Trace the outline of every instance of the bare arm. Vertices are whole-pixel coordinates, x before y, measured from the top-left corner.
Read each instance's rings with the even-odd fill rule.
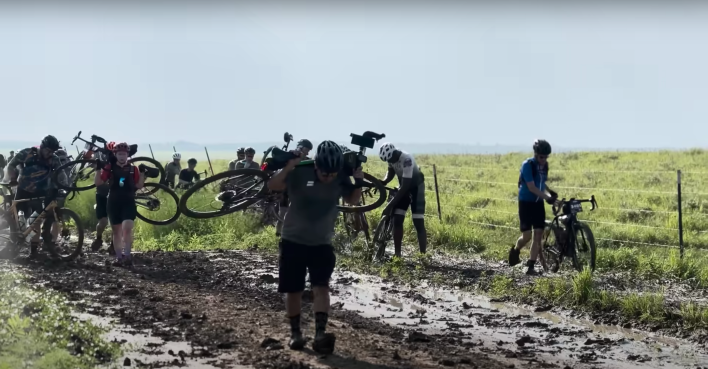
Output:
[[[395,176],[395,171],[391,165],[388,165],[388,169],[386,174],[382,182],[385,185],[392,181]]]
[[[138,180],[136,184],[136,189],[140,189],[144,187],[145,179],[145,173],[141,172],[139,172],[139,176]]]
[[[362,191],[361,187],[353,188],[351,192],[348,196],[344,197],[344,201],[351,205],[357,205],[361,201],[361,197]],[[363,178],[363,172],[360,166],[354,173],[354,178]],[[348,184],[351,185],[351,183]]]
[[[545,200],[549,200],[551,199],[551,195],[546,192],[540,190],[536,187],[534,182],[532,181],[526,183],[529,190],[530,191],[537,196]]]
[[[384,211],[386,214],[387,210],[389,213],[404,197],[408,196],[413,183],[413,178],[403,178],[399,190],[394,198],[386,207]]]

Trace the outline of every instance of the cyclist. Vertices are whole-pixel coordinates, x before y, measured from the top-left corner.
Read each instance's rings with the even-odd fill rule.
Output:
[[[289,206],[289,199],[286,191],[282,195],[282,199],[280,203],[279,210],[279,218],[276,223],[276,236],[280,237],[282,229],[283,223],[282,218],[283,220],[287,213]],[[296,150],[300,152],[304,155],[304,160],[309,159],[308,156],[313,147],[312,143],[306,139],[302,139],[297,142]]]
[[[336,258],[332,245],[335,223],[338,213],[339,199],[343,197],[347,203],[356,204],[361,196],[361,189],[354,188],[348,176],[341,175],[344,160],[341,149],[337,144],[331,141],[324,141],[317,146],[314,164],[296,165],[304,158],[304,154],[296,151],[300,156],[292,160],[268,182],[269,189],[279,192],[288,191],[292,203],[285,218],[280,246],[278,292],[287,294],[286,309],[291,325],[291,338],[289,343],[290,349],[302,349],[306,343],[300,329],[301,297],[305,286],[305,277],[308,270],[314,296],[314,306],[316,331],[313,348],[317,353],[328,354],[334,350],[335,338],[333,334],[326,334],[329,306],[329,281],[335,266]],[[360,167],[354,173],[354,178],[364,178]]]
[[[10,185],[17,185],[15,200],[44,197],[44,203],[32,201],[18,203],[18,211],[22,211],[28,218],[33,211],[41,212],[44,206],[56,198],[59,193],[51,182],[50,177],[51,172],[59,168],[61,164],[55,153],[60,147],[59,142],[53,135],[47,135],[41,142],[39,148],[34,147],[21,150],[16,153],[8,164],[7,169]],[[53,211],[46,214],[41,234],[45,250],[55,257],[56,253],[52,240],[57,239],[60,228],[54,217]],[[35,234],[30,242],[31,258],[37,257],[39,241],[40,234]],[[62,183],[69,183],[63,171],[57,179]],[[17,166],[21,166],[22,170],[18,179]]]
[[[9,162],[13,159],[15,155],[15,151],[10,151],[9,157],[7,159],[8,163]]]
[[[110,186],[107,182],[101,185],[97,185],[95,199],[96,203],[94,208],[95,210],[96,217],[98,221],[96,228],[96,238],[91,246],[92,251],[97,251],[102,247],[103,243],[102,236],[108,224],[108,220],[107,205]],[[108,162],[109,158],[99,151],[97,153],[97,159],[101,162]],[[110,142],[106,145],[106,149],[113,151],[115,147],[115,142]],[[110,255],[115,253],[112,239],[111,244],[109,250]],[[96,177],[100,177],[102,171],[98,170],[96,173]]]
[[[199,181],[200,179],[199,173],[195,172],[195,168],[197,164],[197,160],[194,158],[190,158],[188,161],[188,168],[182,169],[179,175],[179,179],[178,188],[188,189],[195,181],[193,180]]]
[[[515,246],[512,246],[509,252],[509,265],[513,266],[520,263],[520,250],[526,246],[533,236],[533,240],[529,259],[527,263],[528,268],[526,274],[531,275],[536,275],[535,264],[541,250],[543,231],[545,227],[545,207],[544,200],[553,203],[557,200],[557,194],[548,187],[546,183],[549,173],[547,160],[552,151],[551,146],[547,141],[538,138],[533,145],[534,156],[525,160],[521,165],[519,181],[518,206],[521,236],[517,241]]]
[[[399,189],[395,197],[388,204],[384,210],[383,215],[393,215],[395,256],[400,257],[401,253],[405,215],[409,207],[411,208],[412,218],[417,235],[420,253],[426,253],[427,247],[427,233],[424,220],[425,208],[425,193],[424,176],[411,154],[401,150],[396,149],[392,143],[386,143],[381,146],[379,154],[380,159],[388,163],[388,172],[382,182],[387,185],[396,176],[399,182]]]
[[[244,159],[240,161],[236,164],[235,169],[260,169],[260,165],[253,160],[255,155],[255,150],[251,147],[245,148],[245,154]]]
[[[244,160],[246,156],[246,152],[245,154],[246,148],[242,147],[237,150],[237,159],[233,160],[229,163],[229,170],[233,170],[237,169],[237,165],[239,162]]]
[[[108,217],[112,227],[115,253],[115,261],[114,265],[132,267],[132,256],[131,252],[133,240],[133,227],[137,212],[135,197],[136,190],[143,187],[145,177],[136,166],[128,164],[130,148],[127,143],[122,142],[115,145],[108,164],[102,165],[101,175],[94,180],[97,186],[108,183],[110,187],[107,204]]]
[[[182,169],[180,163],[181,157],[180,153],[175,152],[172,157],[173,161],[168,163],[165,168],[166,181],[170,188],[174,188],[176,183],[175,179],[180,173]]]
[[[0,154],[0,181],[2,181],[3,177],[4,168],[6,167],[7,163],[5,158],[4,155]]]

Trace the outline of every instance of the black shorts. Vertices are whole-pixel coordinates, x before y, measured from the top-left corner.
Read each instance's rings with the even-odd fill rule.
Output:
[[[119,225],[126,220],[132,220],[134,221],[137,215],[137,210],[136,203],[134,198],[116,198],[112,199],[109,195],[107,203],[107,213],[109,221],[112,225]]]
[[[405,215],[409,207],[411,207],[412,219],[424,219],[425,209],[425,187],[424,182],[411,188],[409,194],[405,197],[396,205],[396,208],[393,214],[406,216]]]
[[[310,278],[310,282],[312,286],[328,287],[330,279],[335,268],[336,258],[333,247],[329,245],[308,246],[281,239],[279,246],[280,253],[279,258],[279,281],[278,292],[283,293],[294,293],[304,291],[306,274],[309,270]]]
[[[545,203],[542,201],[531,202],[525,201],[518,201],[519,211],[520,229],[522,233],[534,229],[545,229]]]
[[[105,218],[108,216],[107,209],[107,200],[108,202],[107,196],[96,194],[95,198],[96,204],[95,210],[96,218],[100,220],[101,219]]]

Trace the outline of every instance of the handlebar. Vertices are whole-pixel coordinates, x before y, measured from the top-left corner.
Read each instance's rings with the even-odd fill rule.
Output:
[[[568,200],[564,198],[559,201],[560,205],[556,208],[555,204],[552,208],[553,214],[556,215],[567,205],[575,203],[575,204],[586,203],[590,203],[591,207],[590,211],[593,211],[598,208],[597,202],[594,196],[595,195],[591,195],[590,199],[578,199],[572,198]]]

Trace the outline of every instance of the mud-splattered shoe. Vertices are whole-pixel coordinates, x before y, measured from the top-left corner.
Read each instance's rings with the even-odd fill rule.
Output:
[[[305,347],[306,342],[301,332],[297,332],[292,334],[290,339],[289,342],[289,348],[293,350],[301,350]]]
[[[35,259],[38,257],[39,253],[39,243],[37,242],[32,242],[30,245],[30,253],[29,258],[31,259]]]
[[[514,266],[519,264],[520,262],[521,264],[520,255],[520,250],[517,250],[513,245],[509,251],[508,261],[510,266]]]
[[[335,335],[331,333],[325,333],[322,337],[314,339],[312,346],[313,350],[319,354],[328,355],[333,353],[335,347],[336,339]]]
[[[96,252],[100,250],[103,244],[103,242],[101,238],[96,238],[91,245],[91,250],[94,252]]]

